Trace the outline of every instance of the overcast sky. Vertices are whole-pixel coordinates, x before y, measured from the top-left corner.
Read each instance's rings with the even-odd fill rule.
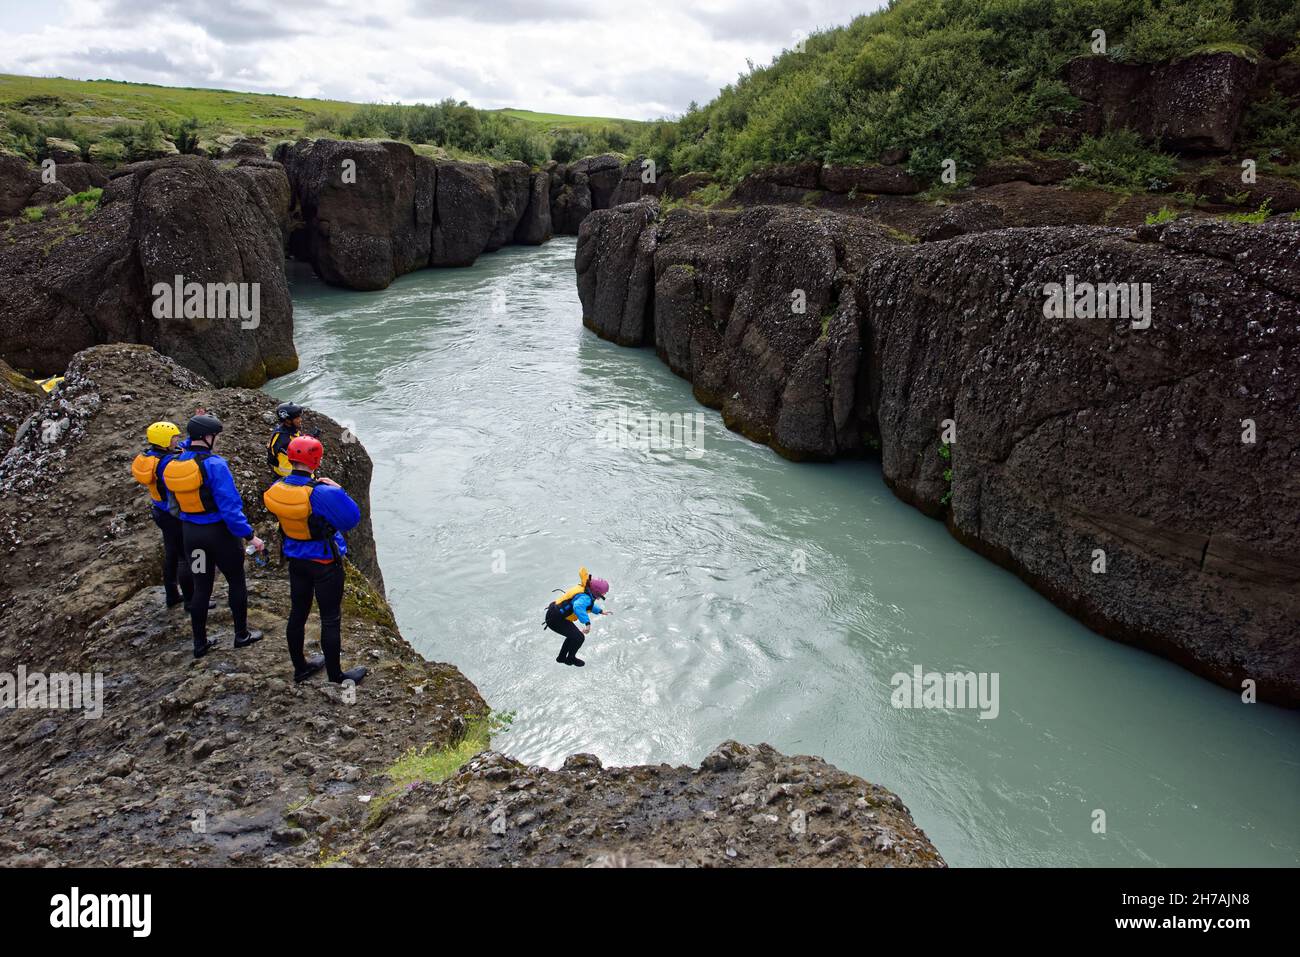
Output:
[[[485,108],[511,106],[549,112],[642,118],[679,114],[693,99],[703,103],[744,70],[747,57],[760,64],[816,28],[844,24],[860,13],[881,7],[885,0],[614,0],[247,0],[0,0],[0,72],[133,81],[280,93],[356,101],[432,101],[451,96]]]

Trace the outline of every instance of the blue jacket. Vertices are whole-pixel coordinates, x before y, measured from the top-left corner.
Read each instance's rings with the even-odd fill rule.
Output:
[[[595,602],[594,598],[586,593],[581,593],[572,601],[572,612],[584,626],[590,624],[588,612],[593,615],[602,615],[602,610]]]
[[[330,524],[335,530],[334,541],[341,556],[347,554],[347,545],[342,533],[352,530],[360,521],[361,515],[359,507],[343,489],[319,483],[312,489],[310,501],[312,513]],[[303,541],[282,536],[285,556],[291,558],[325,560],[333,557],[327,542],[311,540]],[[280,480],[286,485],[300,486],[308,484],[311,480],[309,476],[295,472]]]
[[[173,457],[175,453],[161,451],[152,446],[144,450],[144,454],[159,460],[155,468],[156,483],[161,496],[161,501],[150,500],[153,508],[165,513],[170,512],[170,495],[163,480],[163,470],[168,461]]]
[[[203,459],[202,464],[213,499],[218,511],[214,513],[195,514],[180,512],[179,517],[184,521],[196,524],[212,524],[218,521],[224,521],[229,531],[237,537],[243,539],[253,537],[254,530],[244,514],[242,500],[226,460],[218,455],[212,454]],[[192,460],[195,455],[193,449],[187,448],[174,458],[176,462]]]

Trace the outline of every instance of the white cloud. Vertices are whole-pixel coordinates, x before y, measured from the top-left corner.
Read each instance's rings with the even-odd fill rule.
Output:
[[[881,6],[884,0],[665,0],[597,5],[586,0],[157,0],[64,0],[40,4],[25,0],[0,0],[0,72],[118,79],[174,85],[218,87],[365,102],[437,100],[450,95],[484,108],[511,106],[552,112],[646,118],[681,112],[692,99],[704,103],[745,69],[746,60],[765,63],[796,37]]]

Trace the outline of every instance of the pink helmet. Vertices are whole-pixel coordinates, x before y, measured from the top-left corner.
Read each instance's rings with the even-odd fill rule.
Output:
[[[588,586],[589,590],[596,598],[603,599],[607,594],[609,590],[609,583],[603,579],[593,577],[589,579]]]

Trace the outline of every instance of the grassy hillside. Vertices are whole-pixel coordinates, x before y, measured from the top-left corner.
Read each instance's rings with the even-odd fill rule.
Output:
[[[449,100],[434,105],[396,106],[207,89],[170,87],[105,80],[30,77],[0,74],[0,146],[40,159],[50,136],[76,142],[86,154],[96,145],[96,157],[112,163],[159,150],[164,137],[185,151],[204,151],[225,133],[261,136],[269,141],[324,134],[353,138],[386,136],[439,148],[450,154],[500,160],[519,159],[538,164],[557,152],[567,158],[577,144],[586,150],[625,149],[641,124],[635,121],[513,110],[483,111]]]
[[[910,171],[931,181],[943,158],[953,157],[964,172],[999,157],[1033,150],[1057,112],[1077,106],[1060,77],[1068,59],[1089,52],[1093,29],[1105,29],[1110,58],[1128,62],[1156,62],[1215,48],[1276,57],[1296,48],[1300,6],[1293,0],[894,0],[888,8],[808,38],[802,51],[788,51],[767,66],[754,67],[707,105],[690,109],[678,123],[657,123],[646,129],[635,145],[669,169],[710,171],[731,182],[756,167],[813,158],[831,162],[874,162],[885,150],[907,150]],[[1300,152],[1300,123],[1293,105],[1277,99],[1262,104],[1247,120],[1247,133],[1273,146]],[[1129,157],[1124,161],[1145,164],[1153,157]],[[1116,145],[1131,153],[1131,142]]]

